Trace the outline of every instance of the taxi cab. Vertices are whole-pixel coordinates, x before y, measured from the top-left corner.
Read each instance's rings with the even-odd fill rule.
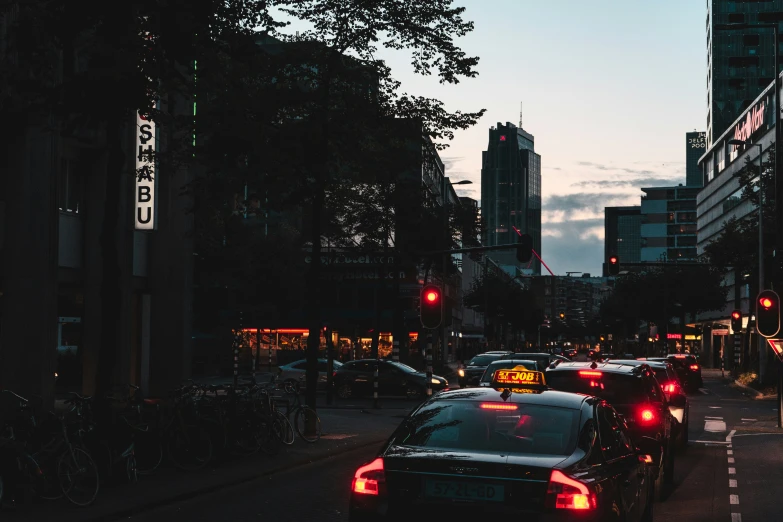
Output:
[[[490,387],[445,391],[423,403],[403,421],[373,459],[357,469],[351,485],[349,517],[352,522],[433,517],[445,520],[486,520],[487,516],[523,516],[525,521],[604,521],[651,522],[653,513],[654,486],[650,465],[652,457],[635,446],[620,415],[605,401],[592,396],[551,390],[547,387],[544,373],[519,367],[496,370]]]

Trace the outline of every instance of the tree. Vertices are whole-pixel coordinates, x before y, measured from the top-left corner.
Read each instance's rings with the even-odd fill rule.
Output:
[[[477,58],[469,57],[455,45],[454,39],[471,32],[473,24],[462,19],[463,8],[453,8],[451,0],[438,0],[424,4],[412,4],[404,0],[382,0],[375,2],[358,2],[348,8],[342,0],[281,0],[278,5],[288,15],[311,24],[313,29],[302,34],[298,41],[315,41],[322,45],[317,61],[315,87],[319,101],[314,107],[313,122],[317,126],[320,140],[315,155],[320,165],[311,172],[312,179],[308,199],[311,215],[309,230],[311,252],[314,260],[307,275],[310,330],[307,354],[306,403],[314,408],[317,376],[317,356],[321,324],[318,317],[321,304],[319,283],[321,270],[320,255],[323,234],[322,215],[327,205],[330,181],[343,172],[341,160],[349,158],[356,151],[356,127],[373,128],[366,123],[378,123],[377,118],[401,118],[421,121],[423,135],[437,140],[453,137],[453,129],[464,129],[475,123],[484,111],[474,113],[448,112],[438,100],[402,94],[388,67],[373,59],[379,44],[388,49],[397,50],[408,49],[412,51],[414,71],[424,75],[437,74],[441,82],[456,84],[463,78],[474,77]],[[377,79],[377,110],[370,113],[374,118],[345,117],[345,111],[335,110],[336,99],[335,80],[348,53],[372,69]],[[340,132],[347,126],[354,132]],[[281,34],[282,39],[298,40]]]

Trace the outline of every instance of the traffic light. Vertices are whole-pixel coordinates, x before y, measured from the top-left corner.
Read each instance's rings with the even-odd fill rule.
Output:
[[[740,310],[733,310],[731,314],[731,328],[734,333],[739,333],[742,329],[742,314]]]
[[[562,320],[566,319],[565,318],[565,313],[561,312],[560,311],[559,318]]]
[[[441,288],[435,285],[426,285],[421,289],[420,308],[420,318],[422,326],[426,329],[437,329],[441,324],[443,319],[442,315],[442,293]]]
[[[611,255],[607,260],[607,267],[608,275],[615,276],[619,274],[619,258],[615,255]]]
[[[533,254],[533,241],[532,237],[528,234],[522,234],[518,236],[518,242],[516,254],[517,260],[521,263],[526,263],[530,261]]]
[[[756,327],[759,334],[767,338],[775,337],[780,332],[780,299],[777,293],[771,290],[764,290],[758,294],[756,302]]]

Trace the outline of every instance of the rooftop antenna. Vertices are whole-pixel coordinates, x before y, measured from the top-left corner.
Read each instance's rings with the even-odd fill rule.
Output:
[[[522,128],[523,126],[523,102],[520,102],[519,124],[519,128]]]

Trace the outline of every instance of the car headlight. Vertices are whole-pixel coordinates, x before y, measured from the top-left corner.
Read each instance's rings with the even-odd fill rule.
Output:
[[[458,371],[458,375],[461,377],[464,377],[465,375],[465,373],[463,369],[459,369]]]
[[[432,385],[433,384],[437,384],[437,385],[441,384],[441,381],[437,379],[433,378],[431,380]]]

